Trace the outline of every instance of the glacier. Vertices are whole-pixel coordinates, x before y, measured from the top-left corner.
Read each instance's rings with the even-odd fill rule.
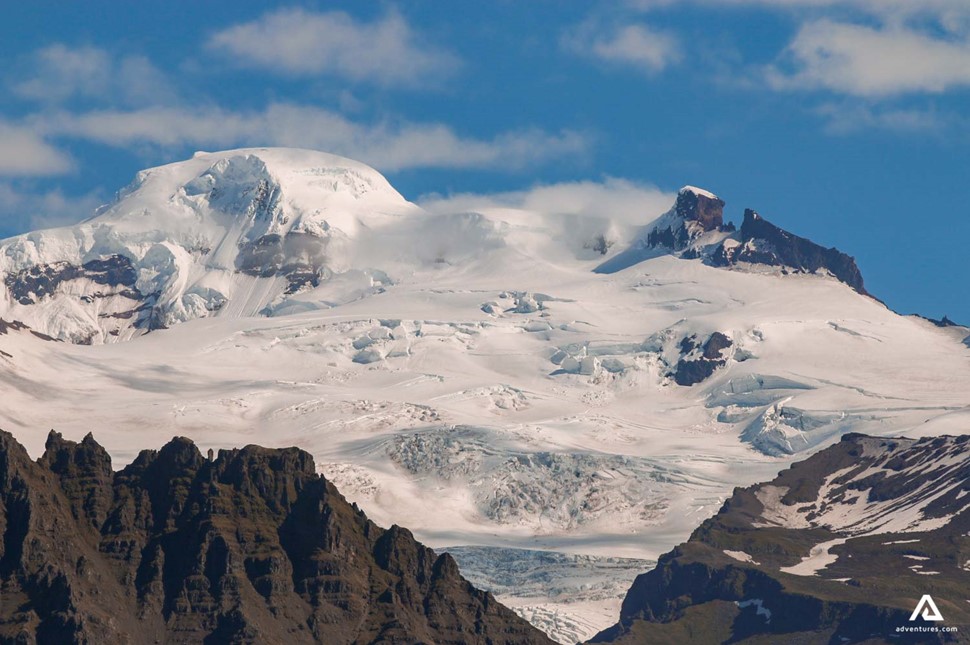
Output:
[[[734,488],[771,478],[778,470],[850,432],[918,438],[960,431],[970,419],[969,330],[901,315],[829,274],[758,265],[715,266],[699,254],[649,249],[632,260],[630,254],[658,221],[669,227],[674,211],[585,218],[505,207],[453,213],[429,212],[407,201],[376,171],[358,162],[312,151],[255,148],[214,153],[144,171],[111,203],[78,225],[29,233],[0,242],[0,319],[16,324],[0,325],[0,424],[37,456],[51,426],[73,440],[93,430],[119,464],[175,435],[189,437],[204,450],[256,443],[273,447],[296,445],[313,453],[321,471],[379,524],[408,526],[423,543],[464,553],[484,581],[497,578],[482,553],[459,548],[497,549],[499,563],[524,552],[560,554],[552,574],[531,581],[528,601],[511,601],[565,639],[589,636],[613,622],[624,589],[617,583],[581,602],[565,602],[555,582],[576,558],[655,560],[718,509]],[[706,360],[705,342],[716,333],[731,341],[697,383],[680,386],[675,377],[680,362]],[[699,233],[691,244],[709,246],[731,238],[730,230]]]

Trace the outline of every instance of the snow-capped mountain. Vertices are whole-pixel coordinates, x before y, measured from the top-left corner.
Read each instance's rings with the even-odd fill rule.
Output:
[[[80,225],[21,235],[0,246],[0,270],[4,275],[5,317],[28,321],[34,328],[71,342],[88,343],[130,339],[133,335],[221,312],[241,317],[269,311],[296,293],[352,268],[355,253],[361,250],[354,243],[367,232],[381,229],[418,210],[397,193],[381,175],[366,165],[328,154],[302,150],[254,149],[217,153],[198,153],[190,160],[143,171],[108,205]],[[360,281],[379,285],[382,276],[360,276]]]
[[[970,626],[966,597],[970,576],[970,435],[918,439],[880,439],[849,433],[838,443],[783,472],[772,481],[736,491],[716,516],[704,522],[685,543],[663,556],[655,569],[637,578],[624,601],[619,623],[596,637],[593,642],[768,642],[770,638],[786,642],[967,642],[961,631]],[[897,628],[932,628],[934,622],[911,618],[927,593],[948,631],[901,632]]]
[[[89,344],[122,340],[189,320],[220,315],[232,317],[279,314],[307,308],[329,307],[385,287],[394,280],[388,273],[404,276],[430,263],[448,263],[510,244],[508,221],[496,222],[471,213],[434,217],[407,201],[375,170],[363,164],[337,156],[305,150],[263,148],[196,154],[192,159],[142,171],[114,200],[80,225],[24,234],[0,245],[0,316],[29,323],[35,330],[69,342]],[[674,206],[641,231],[626,250],[607,259],[593,270],[610,274],[652,257],[672,253],[684,259],[702,258],[710,266],[767,265],[797,272],[827,272],[863,293],[861,276],[852,259],[776,228],[749,210],[739,231],[722,221],[724,202],[710,192],[689,185],[680,191]],[[577,231],[583,250],[603,255],[630,234],[611,222],[589,221]],[[335,300],[308,304],[296,296],[324,282],[346,283],[345,293]],[[553,239],[566,228],[551,231],[547,220],[542,227]]]
[[[50,427],[78,440],[93,428],[114,458],[123,463],[158,437],[189,436],[203,449],[255,444],[304,447],[342,491],[380,524],[407,526],[433,548],[473,545],[508,555],[507,562],[544,561],[533,550],[552,550],[583,558],[603,583],[575,574],[574,604],[562,584],[563,560],[532,568],[508,588],[558,590],[514,601],[533,620],[575,641],[615,622],[620,596],[634,569],[592,562],[598,558],[654,559],[682,540],[738,486],[767,479],[801,453],[825,447],[847,432],[914,437],[961,432],[970,418],[970,352],[967,329],[896,314],[865,293],[851,258],[783,231],[752,212],[732,228],[720,197],[687,186],[668,212],[592,217],[497,207],[470,212],[428,212],[404,200],[376,171],[348,160],[307,151],[252,149],[208,154],[145,172],[109,206],[78,226],[26,234],[0,243],[0,317],[10,323],[0,335],[0,427],[13,432],[32,454],[39,454]],[[583,594],[590,586],[617,591],[613,599]],[[455,554],[476,566],[482,561],[463,548]]]

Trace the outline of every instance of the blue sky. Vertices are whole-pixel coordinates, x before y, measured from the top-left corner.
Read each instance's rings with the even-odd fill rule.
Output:
[[[564,184],[598,197],[617,187],[670,192],[687,183],[711,189],[727,201],[726,215],[738,222],[745,206],[800,235],[856,256],[869,289],[896,310],[969,321],[967,242],[970,238],[970,201],[963,195],[970,178],[970,1],[954,0],[638,0],[605,3],[545,1],[362,3],[317,2],[271,5],[264,2],[35,2],[6,6],[0,29],[0,236],[83,219],[144,167],[179,160],[194,152],[254,145],[287,145],[322,149],[362,160],[380,169],[407,198],[516,192],[520,199]]]

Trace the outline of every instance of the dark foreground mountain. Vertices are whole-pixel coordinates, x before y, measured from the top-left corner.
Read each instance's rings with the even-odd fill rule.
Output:
[[[717,515],[703,523],[685,543],[661,557],[655,569],[638,577],[624,600],[619,623],[596,636],[592,643],[795,643],[970,642],[970,436],[919,439],[880,439],[850,433],[837,444],[779,474],[772,482],[736,490]]]
[[[90,435],[78,444],[51,432],[44,455],[35,463],[9,433],[0,434],[0,643],[549,643],[544,635],[461,577],[453,559],[420,545],[405,528],[380,529],[316,472],[311,455],[296,448],[273,450],[252,446],[204,458],[190,441],[178,437],[159,450],[143,451],[130,466],[113,473],[108,454]]]

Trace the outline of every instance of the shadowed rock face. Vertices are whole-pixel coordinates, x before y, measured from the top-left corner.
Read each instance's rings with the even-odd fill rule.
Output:
[[[724,201],[716,197],[686,186],[679,192],[674,206],[672,219],[669,215],[664,218],[666,225],[660,224],[648,233],[645,242],[647,248],[665,248],[674,251],[691,250],[687,248],[703,234],[723,227],[723,213]]]
[[[0,643],[550,643],[543,634],[462,578],[453,559],[420,545],[405,528],[380,529],[344,499],[328,481],[316,474],[312,456],[298,449],[271,450],[253,446],[222,452],[213,460],[206,460],[190,441],[178,437],[158,451],[144,451],[126,468],[114,473],[107,452],[89,435],[78,444],[51,432],[44,455],[35,463],[9,433],[0,433]]]
[[[1,318],[0,319],[0,335],[7,335],[10,331],[19,332],[28,332],[39,339],[47,341],[55,341],[57,340],[45,334],[35,331],[25,324],[19,321],[7,321]]]
[[[746,209],[739,233],[739,243],[731,246],[720,245],[712,257],[712,263],[716,266],[727,266],[742,262],[790,268],[800,272],[816,273],[821,270],[826,271],[861,294],[868,295],[864,287],[861,273],[852,257],[833,248],[827,249],[804,238],[795,235],[772,224],[750,209]]]
[[[22,305],[31,305],[42,303],[74,281],[85,280],[104,288],[80,298],[90,304],[98,299],[116,299],[127,307],[115,313],[100,313],[98,317],[131,320],[134,327],[150,331],[164,327],[153,308],[159,293],[143,293],[137,286],[137,272],[130,258],[116,254],[91,260],[80,265],[62,261],[51,264],[35,265],[4,276],[4,282],[12,298]],[[92,342],[90,338],[79,338],[74,341],[83,344]]]
[[[725,202],[719,198],[705,195],[689,189],[682,189],[678,194],[675,204],[676,213],[686,221],[695,221],[700,223],[704,231],[711,231],[723,226],[723,209]]]
[[[27,268],[15,274],[8,274],[4,280],[13,298],[23,305],[35,304],[44,298],[52,294],[65,282],[85,278],[99,285],[128,288],[123,291],[128,298],[136,300],[142,297],[135,287],[137,276],[130,259],[121,255],[113,255],[106,258],[92,260],[78,266],[65,262],[46,265],[38,265]]]
[[[712,375],[716,369],[726,364],[728,356],[724,355],[724,350],[729,350],[733,343],[729,337],[720,332],[714,332],[702,345],[698,343],[696,337],[692,336],[682,339],[680,345],[682,357],[678,362],[672,376],[677,384],[683,386],[690,386],[701,382]]]
[[[661,557],[655,569],[637,577],[623,603],[619,623],[591,639],[596,643],[915,643],[970,642],[970,612],[966,600],[970,574],[970,436],[911,439],[885,439],[847,433],[840,442],[782,472],[773,481],[737,490],[716,515],[702,523],[687,541]],[[925,593],[931,595],[943,616],[942,623],[910,618]],[[900,634],[897,627],[935,627],[959,630]]]
[[[673,208],[658,219],[647,232],[628,249],[605,261],[593,270],[598,273],[615,273],[662,253],[671,253],[685,260],[699,259],[711,266],[728,268],[749,265],[765,265],[779,268],[781,273],[827,273],[864,295],[869,295],[864,287],[861,272],[852,257],[833,248],[827,248],[775,226],[750,209],[746,209],[740,230],[723,220],[724,201],[705,190],[685,186],[678,194]],[[715,231],[726,235],[707,235]]]

